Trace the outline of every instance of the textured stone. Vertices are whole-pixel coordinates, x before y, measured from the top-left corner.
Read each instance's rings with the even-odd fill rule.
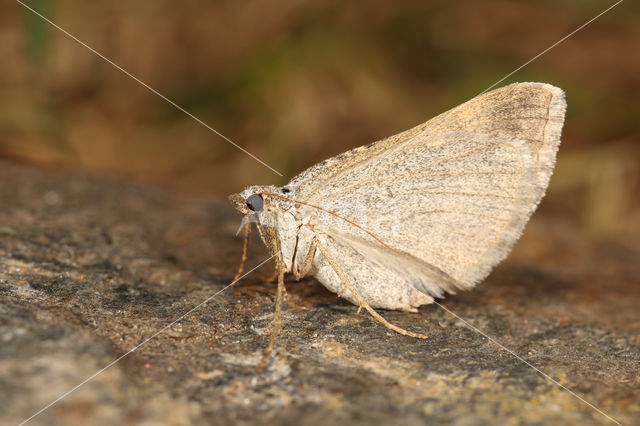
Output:
[[[274,267],[266,264],[233,288],[224,291],[33,419],[30,424],[311,424],[334,422],[349,424],[416,424],[435,423],[472,424],[607,423],[607,419],[435,305],[423,307],[417,313],[381,312],[387,319],[402,327],[430,335],[426,341],[400,336],[382,326],[311,279],[288,284],[289,297],[276,353],[262,375],[255,372],[267,342],[275,285],[264,283]],[[229,284],[239,262],[241,240],[234,235],[240,220],[226,201],[182,197],[135,185],[78,176],[58,176],[7,163],[0,163],[0,376],[0,424],[18,424]],[[441,303],[622,423],[640,423],[640,317],[639,248],[614,241],[589,239],[570,225],[537,214],[511,256],[474,290],[447,298]],[[254,237],[248,267],[269,257]]]

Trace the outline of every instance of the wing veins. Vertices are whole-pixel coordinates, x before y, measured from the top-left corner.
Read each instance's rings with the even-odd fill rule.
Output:
[[[519,197],[498,194],[488,193],[480,193],[457,191],[426,191],[417,189],[419,190],[407,192],[403,192],[403,194],[411,194],[417,192],[424,194],[445,195],[459,195],[468,196],[487,197],[492,198],[511,199],[515,199]]]
[[[442,163],[464,157],[471,154],[482,150],[492,145],[499,146],[503,146],[496,142],[488,142],[485,146],[477,147],[456,155],[435,161],[429,164],[419,172],[423,173]],[[338,190],[332,191],[332,197],[362,186],[364,185],[383,181],[384,177],[378,174],[375,179],[371,179],[366,181],[358,181],[351,185],[345,186]],[[400,175],[394,175],[392,179],[397,180],[398,178],[415,176],[416,172],[412,172]],[[507,174],[516,174],[522,172],[515,172],[513,173],[504,173]],[[313,200],[312,196],[311,200]]]
[[[467,211],[459,210],[437,209],[431,210],[423,211],[418,214],[422,215],[424,214],[443,213],[458,214],[469,215],[491,219],[502,222],[508,222],[512,219],[506,219],[491,215],[486,215],[478,213]]]

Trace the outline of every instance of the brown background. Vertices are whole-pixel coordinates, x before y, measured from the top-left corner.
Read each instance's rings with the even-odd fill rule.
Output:
[[[35,0],[28,3],[68,31],[283,173],[282,179],[13,1],[1,3],[0,15],[0,158],[36,164],[55,171],[76,171],[154,183],[190,193],[227,195],[251,184],[283,183],[305,168],[326,157],[399,132],[471,98],[612,4],[593,1],[482,1],[433,2],[256,0],[238,2],[168,1],[93,2],[64,0]],[[628,0],[505,81],[545,81],[567,91],[568,115],[556,173],[542,211],[578,224],[585,232],[636,240],[640,232],[640,161],[638,102],[640,91],[640,30],[637,4]]]

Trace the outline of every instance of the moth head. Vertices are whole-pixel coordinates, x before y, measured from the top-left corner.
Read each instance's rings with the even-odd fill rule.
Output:
[[[283,199],[274,194],[283,194],[283,189],[273,186],[252,186],[239,193],[229,196],[229,199],[239,213],[245,216],[252,216],[258,219],[263,216],[270,214],[276,209],[282,209]]]

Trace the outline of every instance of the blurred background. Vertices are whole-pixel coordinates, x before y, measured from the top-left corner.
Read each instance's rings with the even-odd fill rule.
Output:
[[[225,196],[251,184],[282,184],[307,167],[327,157],[407,129],[473,97],[611,5],[614,1],[401,1],[373,0],[366,2],[282,0],[212,1],[135,0],[124,2],[64,0],[24,0],[29,5],[285,175],[278,176],[15,2],[2,2],[0,10],[0,160],[32,164],[56,172],[78,172],[161,185],[182,193]],[[587,233],[637,240],[640,235],[640,12],[639,4],[627,0],[499,85],[517,81],[543,81],[562,87],[567,93],[568,113],[556,172],[541,211],[575,223]]]

